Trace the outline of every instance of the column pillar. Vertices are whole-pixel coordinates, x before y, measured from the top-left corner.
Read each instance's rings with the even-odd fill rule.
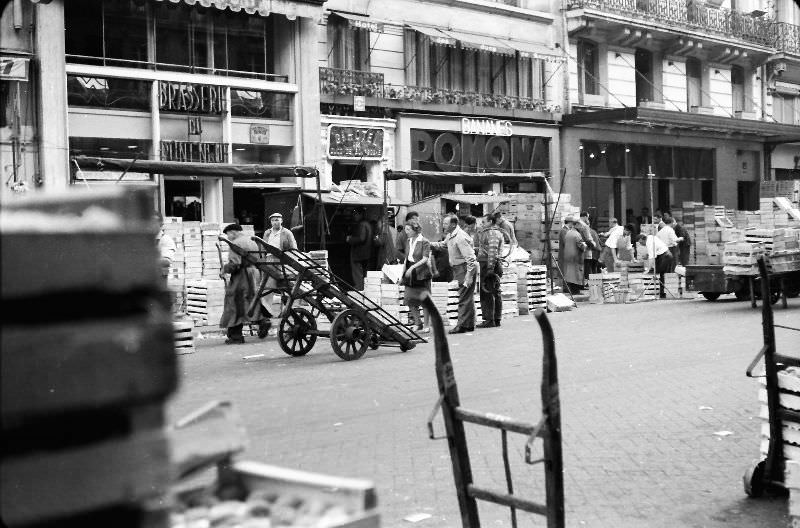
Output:
[[[70,172],[68,151],[69,147],[67,121],[68,109],[66,91],[64,12],[64,0],[54,0],[48,4],[36,4],[35,9],[35,44],[38,67],[38,125],[40,168],[42,186],[48,189],[64,189],[70,184]]]

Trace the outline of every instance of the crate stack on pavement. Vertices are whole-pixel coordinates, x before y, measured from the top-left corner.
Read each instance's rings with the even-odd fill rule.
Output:
[[[202,241],[201,222],[195,221],[185,221],[182,223],[183,231],[183,242],[185,258],[184,262],[185,276],[187,281],[202,280]]]
[[[450,287],[448,282],[434,282],[431,283],[431,297],[434,304],[437,309],[442,316],[444,325],[449,326],[450,324],[449,313],[449,291]]]
[[[202,242],[201,249],[202,272],[201,273],[203,279],[218,279],[221,272],[221,268],[228,258],[228,246],[224,242],[220,242],[218,237],[221,233],[220,224],[208,222],[203,222],[201,225],[201,238]]]
[[[2,298],[5,309],[0,340],[2,355],[0,413],[4,443],[0,473],[0,515],[7,526],[169,526],[170,449],[164,426],[165,401],[177,387],[177,366],[168,293],[163,289],[152,212],[153,197],[149,191],[118,187],[108,190],[34,195],[3,204],[0,228],[2,247]]]
[[[186,282],[187,314],[194,322],[195,326],[199,327],[206,326],[218,326],[224,309],[225,283],[222,279],[210,279],[204,280],[200,280],[192,280]]]
[[[502,302],[502,318],[512,317],[516,317],[520,315],[518,303],[518,274],[515,267],[509,267],[504,270],[503,275],[500,279],[501,294]]]
[[[405,304],[404,300],[405,286],[396,284],[386,281],[379,284],[379,294],[375,299],[380,299],[380,303],[384,310],[404,324],[410,323],[409,314],[409,308]],[[382,277],[382,272],[367,272],[370,273],[380,273]]]
[[[597,304],[608,303],[615,303],[614,291],[621,287],[621,273],[600,273],[598,274],[589,274],[589,302]]]
[[[547,270],[545,265],[532,265],[528,270],[525,277],[526,295],[528,311],[531,312],[539,308],[546,309],[547,305],[545,297],[548,293],[547,280]]]

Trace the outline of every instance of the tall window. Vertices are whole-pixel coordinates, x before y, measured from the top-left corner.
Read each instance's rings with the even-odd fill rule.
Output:
[[[785,124],[796,124],[800,123],[800,98],[776,92],[773,95],[773,117],[778,121]]]
[[[538,100],[544,100],[544,95],[545,73],[544,60],[519,57],[519,96]]]
[[[687,102],[689,111],[693,107],[697,107],[702,106],[702,66],[700,60],[693,58],[689,58],[686,63]]]
[[[745,77],[743,68],[737,66],[733,66],[731,72],[732,96],[732,105],[734,112],[746,110],[745,85]]]
[[[214,24],[214,65],[215,69],[260,73],[270,73],[274,72],[273,54],[266,52],[275,47],[272,45],[271,18],[249,16],[243,13],[235,13],[216,10]]]
[[[599,95],[599,85],[598,81],[599,75],[599,53],[597,44],[593,42],[581,39],[578,43],[578,67],[579,91],[584,94]]]
[[[170,65],[187,67],[193,71],[198,69],[203,70],[210,66],[209,53],[210,44],[209,33],[211,26],[211,17],[208,9],[201,12],[186,5],[180,4],[164,3],[158,5],[155,10],[156,44],[156,62]]]
[[[350,27],[346,20],[334,16],[329,18],[328,29],[328,41],[331,47],[329,51],[329,64],[334,68],[365,71],[370,71],[370,30]]]
[[[82,62],[101,63],[105,60],[118,59],[121,65],[130,66],[135,64],[122,61],[136,61],[140,63],[148,61],[148,51],[147,4],[130,0],[120,0],[99,2],[95,0],[72,0],[64,4],[65,24],[65,42],[66,54]]]
[[[637,104],[640,102],[653,101],[653,60],[652,53],[644,49],[637,49],[635,55],[636,87],[636,92]]]

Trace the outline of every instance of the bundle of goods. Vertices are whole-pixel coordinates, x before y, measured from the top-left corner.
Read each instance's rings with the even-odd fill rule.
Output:
[[[2,246],[2,300],[6,309],[0,334],[1,374],[0,427],[4,441],[3,463],[0,475],[0,515],[7,526],[112,526],[124,515],[125,526],[167,526],[169,512],[152,505],[167,504],[171,477],[169,443],[163,428],[165,402],[177,387],[177,366],[172,319],[161,278],[158,250],[154,241],[158,227],[152,220],[153,193],[119,186],[100,191],[76,191],[60,194],[39,194],[4,203],[0,209],[0,242]]]
[[[629,274],[628,281],[631,300],[652,300],[659,297],[659,280],[658,275],[654,277],[652,272],[638,274]]]
[[[176,354],[186,354],[195,352],[194,341],[194,337],[192,331],[194,326],[193,321],[189,320],[189,321],[173,321],[175,348]]]
[[[529,311],[533,311],[539,308],[546,308],[547,304],[545,298],[548,293],[547,282],[547,273],[546,266],[542,265],[534,265],[529,269],[525,278],[527,303]]]
[[[186,286],[187,291],[186,295],[187,311],[187,315],[194,320],[196,326],[202,326],[217,325],[221,318],[224,308],[225,284],[223,280],[219,279],[212,280],[199,280],[187,281]]]
[[[202,278],[218,278],[221,272],[221,268],[228,259],[228,245],[217,240],[221,232],[219,224],[205,222],[201,224]]]
[[[789,367],[778,371],[779,401],[779,408],[795,411],[800,411],[800,367]],[[800,423],[791,421],[784,415],[783,420],[783,438],[784,442],[783,449],[786,459],[800,462]],[[766,379],[762,376],[759,381],[758,399],[760,403],[761,435],[760,451],[763,456],[767,455],[770,435],[769,430],[769,415],[767,403],[767,392]]]
[[[570,311],[577,306],[574,301],[562,293],[557,293],[555,294],[546,296],[546,307],[549,312],[555,312]]]

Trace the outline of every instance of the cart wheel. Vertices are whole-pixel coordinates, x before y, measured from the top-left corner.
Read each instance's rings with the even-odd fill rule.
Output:
[[[715,301],[720,297],[720,293],[712,292],[701,292],[701,293],[706,300],[711,301]]]
[[[331,342],[334,352],[341,358],[346,361],[359,359],[363,356],[371,342],[371,331],[364,316],[361,312],[351,309],[347,309],[338,315],[331,324],[330,337]]]
[[[309,352],[317,340],[317,335],[310,332],[317,329],[317,323],[310,311],[304,308],[295,307],[280,322],[278,333],[278,340],[281,347],[284,352],[291,356],[303,356]]]
[[[379,334],[375,333],[372,333],[370,339],[369,345],[370,349],[375,350],[379,348],[380,344],[380,338]]]
[[[744,491],[748,497],[755,498],[759,497],[763,494],[765,486],[763,480],[764,475],[765,461],[761,460],[755,466],[748,469],[743,476]]]

